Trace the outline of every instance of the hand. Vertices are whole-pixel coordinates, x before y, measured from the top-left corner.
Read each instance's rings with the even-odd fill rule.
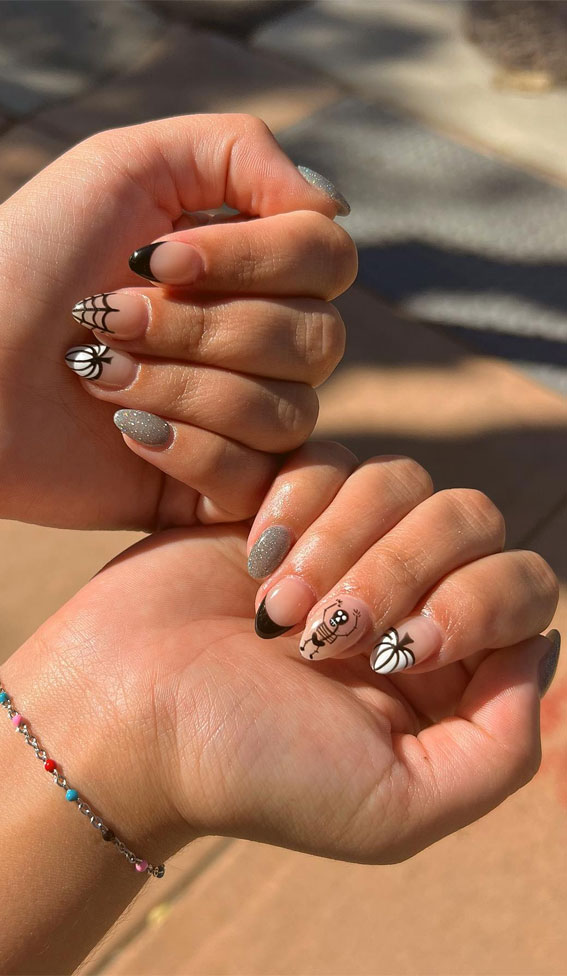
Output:
[[[361,612],[347,656],[332,661],[299,654],[298,639],[289,634],[263,644],[251,630],[255,585],[244,570],[245,533],[239,525],[168,531],[140,543],[112,562],[57,614],[5,665],[3,679],[38,730],[51,733],[53,755],[70,756],[69,777],[88,783],[88,797],[117,831],[122,823],[132,831],[127,840],[137,841],[132,809],[148,826],[153,862],[167,854],[168,838],[210,833],[246,837],[327,856],[365,862],[401,860],[484,814],[532,776],[539,762],[539,696],[550,682],[556,655],[550,642],[536,635],[553,614],[557,584],[547,564],[533,553],[497,553],[502,541],[502,519],[482,495],[461,490],[430,496],[430,479],[417,464],[405,458],[377,459],[356,469],[351,454],[338,446],[311,444],[302,449],[278,479],[258,521],[280,497],[279,517],[298,539],[273,579],[296,577],[326,609],[332,603],[346,614],[354,601]],[[413,675],[369,666],[368,653],[407,613],[413,621],[424,600],[441,645],[423,658],[424,637],[413,623],[415,664]],[[49,701],[80,701],[81,719],[93,741],[90,766],[71,736],[75,714],[43,717],[46,687]],[[327,631],[316,629],[325,651],[340,644],[325,641],[337,624],[326,618]],[[407,663],[399,646],[396,662]],[[342,616],[338,627],[351,629]]]
[[[311,185],[285,156],[263,123],[246,115],[181,117],[102,133],[77,146],[39,174],[0,208],[0,250],[2,334],[0,341],[0,413],[3,435],[0,449],[3,477],[1,516],[70,527],[152,527],[252,516],[281,462],[277,455],[302,443],[315,423],[318,399],[311,388],[328,375],[342,355],[344,332],[340,316],[327,302],[347,287],[356,272],[356,253],[348,235],[331,220],[344,206],[335,190]],[[71,318],[71,308],[85,324],[95,324],[86,295],[106,293],[98,302],[120,311],[98,316],[97,342],[109,343],[109,352],[71,354],[67,360],[101,382],[79,382],[64,366],[65,351],[87,335]],[[143,437],[162,437],[153,447],[128,437],[129,452],[112,423],[113,404],[159,414],[162,421],[142,418]],[[225,202],[251,219],[232,219],[203,226],[184,212],[217,207]],[[167,282],[167,286],[140,288],[140,278],[127,268],[129,253],[169,235],[170,242],[138,254],[137,270]],[[141,430],[130,415],[122,416],[122,429],[134,435]],[[194,281],[189,273],[191,258],[201,262]]]

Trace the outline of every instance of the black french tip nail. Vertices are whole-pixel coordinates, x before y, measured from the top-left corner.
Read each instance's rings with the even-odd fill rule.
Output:
[[[551,642],[552,646],[545,654],[540,662],[538,672],[538,680],[540,697],[544,696],[548,690],[555,676],[557,669],[561,645],[561,635],[557,630],[553,629],[548,632],[545,636]]]
[[[265,607],[265,598],[260,605],[256,614],[255,623],[255,631],[258,636],[263,639],[273,639],[283,634],[293,628],[289,626],[283,627],[275,623],[268,614]]]
[[[157,242],[142,247],[134,251],[129,258],[129,263],[130,269],[140,276],[152,281],[158,281],[151,271],[150,266],[150,260],[155,250],[162,242]]]

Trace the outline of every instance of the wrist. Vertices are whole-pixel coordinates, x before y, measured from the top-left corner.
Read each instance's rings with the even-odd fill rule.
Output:
[[[158,736],[147,737],[147,712],[142,713],[139,724],[125,703],[122,708],[104,692],[104,678],[94,685],[75,660],[36,636],[21,647],[0,669],[0,678],[16,709],[49,758],[55,762],[57,771],[78,794],[78,802],[66,801],[66,790],[54,786],[54,773],[46,771],[22,735],[17,735],[5,709],[0,709],[1,737],[12,732],[14,739],[9,748],[24,778],[28,764],[35,785],[53,793],[65,811],[67,824],[72,813],[83,829],[85,848],[92,857],[115,858],[117,871],[134,872],[134,867],[121,857],[114,843],[104,843],[102,831],[93,829],[88,816],[80,817],[75,803],[83,801],[114,835],[137,857],[158,866],[194,837],[172,802],[167,780],[168,769],[158,754]]]

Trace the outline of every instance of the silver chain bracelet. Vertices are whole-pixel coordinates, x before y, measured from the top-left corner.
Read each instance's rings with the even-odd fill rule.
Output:
[[[12,723],[16,730],[24,736],[26,743],[32,747],[36,756],[43,764],[46,771],[52,774],[53,783],[65,790],[65,796],[67,801],[76,803],[80,813],[87,817],[94,828],[99,831],[104,841],[113,844],[121,855],[141,873],[146,873],[160,879],[165,875],[165,868],[163,864],[154,866],[144,859],[138,857],[131,851],[125,845],[79,795],[77,790],[69,786],[65,777],[61,774],[55,761],[50,759],[38,740],[15,707],[8,693],[0,682],[0,705],[5,708]]]

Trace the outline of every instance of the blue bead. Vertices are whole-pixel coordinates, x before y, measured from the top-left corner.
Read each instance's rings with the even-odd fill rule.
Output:
[[[4,703],[8,698],[8,694],[4,691],[3,690],[0,694],[0,703]]]
[[[66,799],[69,801],[73,801],[77,800],[78,796],[78,794],[77,790],[73,789],[68,789],[66,792]]]

